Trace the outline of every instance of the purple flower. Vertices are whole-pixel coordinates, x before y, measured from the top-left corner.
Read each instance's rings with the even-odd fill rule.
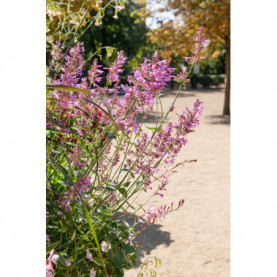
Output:
[[[187,79],[187,75],[188,75],[186,71],[186,68],[183,70],[184,71],[178,74],[177,75],[174,79],[174,80],[179,81],[186,83],[189,83],[190,81],[190,79]]]
[[[118,55],[116,59],[111,65],[108,70],[109,71],[107,76],[107,80],[112,83],[113,82],[119,83],[119,73],[123,72],[122,66],[123,67],[126,61],[126,57],[124,57],[124,53],[122,50],[119,52],[117,52],[117,56]]]
[[[200,27],[193,38],[194,43],[193,50],[192,49],[193,56],[191,57],[184,57],[186,61],[187,61],[190,63],[199,63],[201,59],[205,59],[205,57],[201,57],[201,54],[204,47],[207,43],[207,40],[205,36],[205,31],[203,26],[201,27]]]
[[[93,63],[90,70],[88,72],[88,76],[89,76],[88,78],[92,85],[93,83],[93,86],[97,86],[96,83],[97,81],[97,83],[101,81],[102,77],[100,77],[103,72],[103,71],[98,68],[100,68],[103,66],[99,65],[98,64],[98,60],[96,59],[94,59]]]

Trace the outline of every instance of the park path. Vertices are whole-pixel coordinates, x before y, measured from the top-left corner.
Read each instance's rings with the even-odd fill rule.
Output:
[[[162,263],[156,271],[159,277],[230,277],[230,271],[230,152],[230,129],[229,118],[222,115],[224,96],[224,90],[220,88],[207,90],[190,90],[182,92],[175,106],[175,112],[179,112],[187,107],[192,108],[194,102],[198,97],[204,104],[204,110],[198,127],[195,132],[189,135],[187,145],[180,153],[177,162],[193,159],[197,159],[197,163],[193,163],[177,168],[178,172],[171,176],[164,198],[156,197],[149,203],[158,206],[162,204],[169,204],[173,201],[176,206],[181,198],[186,201],[180,209],[167,215],[165,219],[152,226],[139,236],[138,240],[144,243],[137,260],[139,266],[125,272],[125,277],[136,277],[142,262],[149,256],[155,256],[161,259]],[[176,90],[168,90],[162,100],[164,109],[168,108],[177,92]],[[168,119],[176,122],[177,116],[173,112]],[[151,121],[146,125],[151,126]]]

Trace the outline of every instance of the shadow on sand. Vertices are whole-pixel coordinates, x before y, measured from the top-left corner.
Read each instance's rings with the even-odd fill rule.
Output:
[[[221,124],[230,125],[230,116],[228,115],[210,115],[206,117],[207,120],[209,124]]]
[[[198,92],[198,90],[181,89],[180,93],[178,97],[178,98],[189,97],[194,97],[196,92]],[[178,94],[178,89],[176,88],[172,90],[173,89],[166,88],[162,93],[162,94],[161,98],[171,96],[176,96],[177,92]]]
[[[162,231],[160,228],[163,226],[159,224],[153,224],[146,229],[141,233],[139,234],[135,240],[138,245],[141,241],[143,244],[138,253],[137,254],[137,259],[136,261],[137,263],[135,267],[136,268],[140,267],[142,264],[150,254],[151,250],[157,248],[157,246],[162,245],[166,245],[167,247],[173,242],[174,242],[170,237],[170,233],[166,231]],[[126,222],[131,226],[132,226],[135,221],[135,218],[139,218],[136,216],[128,213],[125,215],[121,214],[121,215]],[[136,233],[137,232],[141,224],[139,224],[134,228]]]
[[[159,114],[158,112],[157,117],[156,119],[156,115],[154,114],[150,114],[146,119],[142,118],[144,117],[144,114],[140,114],[138,115],[136,120],[140,123],[142,123],[143,120],[143,123],[154,123],[152,124],[156,123],[157,119],[159,122],[159,120],[162,120],[162,117],[160,113]]]

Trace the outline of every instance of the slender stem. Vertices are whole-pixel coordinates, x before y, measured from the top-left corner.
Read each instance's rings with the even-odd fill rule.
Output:
[[[108,274],[106,270],[105,260],[103,258],[102,254],[98,240],[94,227],[89,214],[88,210],[85,203],[84,205],[83,203],[83,207],[89,224],[90,228],[91,231],[97,246],[98,252],[104,268],[105,274],[107,277],[108,275]]]

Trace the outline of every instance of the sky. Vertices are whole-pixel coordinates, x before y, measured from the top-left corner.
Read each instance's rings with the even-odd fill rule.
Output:
[[[168,4],[168,1],[166,0],[146,0],[147,9],[151,10],[153,12],[153,16],[146,19],[146,23],[151,29],[155,29],[158,28],[161,22],[163,23],[167,23],[169,21],[174,19],[174,13],[173,9],[172,11],[159,12],[158,10],[162,8],[166,8]]]

